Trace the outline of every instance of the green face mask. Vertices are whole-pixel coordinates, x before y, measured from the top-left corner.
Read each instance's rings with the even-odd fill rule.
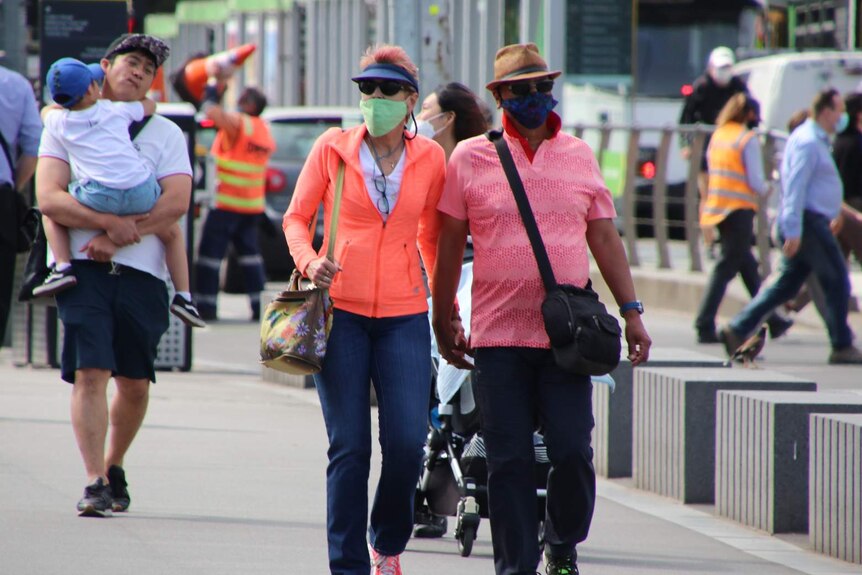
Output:
[[[380,137],[390,132],[398,126],[406,118],[408,111],[405,101],[398,101],[375,98],[360,101],[360,109],[363,115],[365,123],[370,134],[375,137]]]

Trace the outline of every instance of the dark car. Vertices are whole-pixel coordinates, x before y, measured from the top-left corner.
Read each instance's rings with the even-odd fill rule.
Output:
[[[270,124],[271,131],[277,145],[277,150],[271,158],[267,173],[266,218],[263,222],[259,236],[260,247],[268,280],[283,280],[288,278],[295,265],[288,251],[282,229],[282,218],[291,200],[298,176],[312,147],[319,136],[332,127],[345,128],[361,123],[362,118],[358,108],[342,107],[272,107],[265,110],[263,116]],[[319,247],[322,240],[323,226],[321,213],[315,229],[315,247]]]

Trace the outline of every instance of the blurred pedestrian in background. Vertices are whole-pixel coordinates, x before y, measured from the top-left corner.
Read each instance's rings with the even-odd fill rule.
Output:
[[[747,87],[742,79],[733,75],[732,67],[735,63],[735,55],[729,47],[720,46],[712,50],[709,57],[706,71],[693,82],[691,95],[686,96],[679,122],[680,126],[697,124],[714,125],[720,112],[731,97],[740,92],[747,93]],[[708,167],[706,155],[710,139],[707,134],[700,163],[700,172],[698,178],[698,186],[701,210],[705,203],[708,187]],[[691,155],[690,145],[692,136],[688,134],[682,134],[682,157],[689,160]],[[705,244],[710,248],[714,242],[714,228],[705,226],[702,230]]]
[[[16,258],[18,250],[18,206],[21,198],[15,194],[24,194],[36,168],[38,148],[42,125],[32,87],[21,74],[0,66],[0,149],[0,226],[0,348],[5,338],[6,326],[11,307]]]
[[[444,86],[440,86],[424,99],[418,117],[418,133],[433,139],[442,146],[448,160],[457,143],[467,138],[483,134],[489,127],[480,103],[475,94],[461,83],[453,82]]]
[[[284,220],[285,236],[297,269],[321,288],[328,288],[333,304],[333,317],[322,371],[314,376],[329,440],[327,476],[327,527],[330,572],[337,575],[401,575],[400,559],[413,530],[414,497],[421,467],[427,427],[431,376],[431,340],[426,289],[422,277],[420,258],[433,278],[441,219],[436,207],[442,192],[446,166],[442,148],[426,138],[414,137],[412,115],[419,96],[418,69],[400,46],[383,45],[369,50],[360,61],[361,72],[352,78],[357,84],[364,124],[347,130],[332,128],[318,138],[302,170]],[[382,468],[369,518],[368,485],[371,461],[370,380],[377,396]],[[322,201],[325,218],[324,247],[335,234],[334,262],[313,249],[308,229]],[[329,230],[338,172],[343,163],[345,172],[337,229]]]
[[[732,355],[742,342],[759,327],[762,320],[777,307],[796,294],[809,275],[813,272],[824,291],[827,310],[825,320],[832,349],[828,359],[830,364],[862,364],[862,352],[852,345],[853,335],[847,320],[850,285],[845,259],[831,229],[831,223],[840,216],[843,196],[841,179],[830,151],[830,135],[843,131],[848,121],[843,100],[838,90],[828,89],[819,93],[812,104],[811,117],[794,131],[787,142],[781,167],[783,189],[778,220],[779,238],[783,241],[781,271],[775,282],[760,292],[720,333],[728,355]]]
[[[238,99],[236,112],[227,112],[220,102],[222,91],[214,79],[207,84],[202,110],[218,130],[211,149],[216,165],[216,187],[215,206],[208,211],[201,235],[196,266],[197,274],[196,299],[201,317],[205,320],[217,320],[217,301],[221,264],[230,243],[235,247],[242,275],[244,288],[249,298],[252,321],[260,319],[260,295],[266,280],[258,242],[258,225],[265,210],[265,173],[267,164],[276,147],[267,122],[260,117],[267,104],[266,96],[253,86],[245,88]]]
[[[767,197],[769,190],[763,171],[762,152],[756,129],[760,121],[760,107],[757,101],[743,92],[731,97],[716,120],[717,128],[711,138],[708,150],[709,180],[707,199],[701,211],[700,221],[701,227],[718,227],[721,252],[710,277],[695,323],[698,343],[720,343],[716,331],[715,318],[729,282],[739,273],[752,298],[760,290],[761,282],[758,263],[752,252],[754,219],[759,207],[759,197]],[[779,337],[792,325],[792,321],[784,319],[773,313],[768,320],[771,338]]]

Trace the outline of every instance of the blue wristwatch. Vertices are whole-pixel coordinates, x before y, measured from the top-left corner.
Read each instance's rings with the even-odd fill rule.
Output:
[[[632,310],[636,310],[640,314],[644,314],[644,307],[642,301],[636,300],[624,304],[619,308],[619,312],[621,316],[627,312]]]

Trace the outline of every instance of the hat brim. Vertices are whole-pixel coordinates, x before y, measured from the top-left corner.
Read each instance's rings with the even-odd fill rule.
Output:
[[[390,70],[383,68],[375,68],[373,69],[366,69],[359,74],[351,78],[351,80],[357,83],[364,80],[392,80],[415,88],[415,85],[407,79],[401,74],[394,70]]]
[[[554,71],[538,71],[521,74],[503,79],[492,81],[485,86],[488,91],[494,91],[494,89],[501,85],[515,83],[520,81],[543,78],[555,79],[561,75],[561,71],[558,70]]]

